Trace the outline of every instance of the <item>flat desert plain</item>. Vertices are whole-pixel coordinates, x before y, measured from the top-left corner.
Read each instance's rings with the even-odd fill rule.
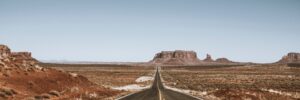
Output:
[[[100,64],[56,64],[46,63],[42,63],[39,65],[46,67],[54,68],[60,70],[65,71],[76,74],[81,75],[85,77],[92,82],[93,82],[99,85],[99,86],[103,86],[111,89],[120,91],[120,93],[112,97],[106,98],[109,99],[115,99],[128,94],[150,87],[151,83],[152,85],[153,78],[155,71],[155,67],[153,66],[145,66],[125,65],[120,65]]]
[[[210,65],[188,66],[169,66],[161,67],[161,74],[164,80],[164,84],[173,89],[179,91],[187,93],[210,100],[261,100],[300,100],[300,67],[290,67],[286,65],[270,64],[266,64],[264,65],[247,65],[239,66],[217,65]]]

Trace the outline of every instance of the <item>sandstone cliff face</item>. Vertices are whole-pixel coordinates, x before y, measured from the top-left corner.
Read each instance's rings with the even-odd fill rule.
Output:
[[[276,63],[300,63],[300,53],[292,52],[290,53],[289,53],[285,56],[281,57],[283,58]]]
[[[192,51],[174,50],[176,51],[163,51],[159,53],[157,53],[153,59],[153,60],[150,61],[150,63],[158,64],[169,65],[189,65],[206,64],[214,64],[227,63],[225,64],[232,63],[236,63],[232,61],[231,61],[226,58],[219,58],[215,60],[212,59],[211,55],[207,54],[206,58],[203,60],[199,60],[197,57],[197,56],[196,52]]]
[[[185,51],[181,50],[177,50],[175,51],[163,51],[159,53],[156,54],[154,58],[151,62],[153,63],[164,64],[194,64],[199,62],[200,61],[197,57],[197,56],[196,52],[192,51]]]

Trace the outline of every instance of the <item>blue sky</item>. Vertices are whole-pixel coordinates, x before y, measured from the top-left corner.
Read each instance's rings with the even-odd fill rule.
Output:
[[[152,59],[155,53],[165,50],[193,50],[197,52],[200,59],[204,59],[206,53],[212,54],[213,58],[226,57],[234,61],[253,62],[272,62],[276,61],[289,52],[300,52],[300,0],[0,0],[0,44],[6,44],[14,51],[31,51],[34,57],[41,60],[59,60],[82,61],[147,61]]]

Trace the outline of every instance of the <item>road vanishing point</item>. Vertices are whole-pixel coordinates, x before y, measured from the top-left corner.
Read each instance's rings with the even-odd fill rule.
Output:
[[[139,92],[132,94],[129,95],[121,98],[118,100],[203,100],[199,98],[198,98],[182,93],[168,89],[164,87],[161,81],[160,73],[159,72],[158,68],[157,66],[156,71],[155,78],[151,87],[151,88],[143,90]]]

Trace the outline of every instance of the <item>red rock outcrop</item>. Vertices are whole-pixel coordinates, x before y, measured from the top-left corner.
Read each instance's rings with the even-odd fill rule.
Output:
[[[31,69],[29,70],[42,69],[37,64],[38,61],[35,59],[31,57],[31,53],[29,52],[11,52],[9,48],[5,45],[0,45],[0,67],[2,71],[4,67],[5,68],[18,68],[20,70],[26,70]],[[2,65],[2,69],[1,67]]]
[[[12,52],[11,54],[11,58],[12,56],[14,60],[17,61],[30,61],[37,62],[37,60],[33,58],[32,57],[30,52]]]
[[[0,100],[29,100],[36,99],[40,100],[49,99],[63,99],[78,98],[82,96],[82,94],[97,93],[97,95],[102,96],[114,95],[117,92],[97,85],[91,82],[86,78],[82,76],[78,75],[73,75],[70,73],[65,72],[49,68],[44,68],[39,66],[37,60],[31,57],[31,53],[27,52],[11,52],[9,48],[5,45],[0,45]],[[53,96],[53,90],[56,93]]]
[[[300,53],[292,52],[290,53],[289,53],[285,56],[281,57],[283,58],[276,63],[300,63]]]
[[[9,57],[11,53],[9,48],[8,47],[4,45],[0,45],[0,60],[8,59],[8,57]]]
[[[211,55],[207,54],[206,58],[203,60],[199,60],[197,57],[197,56],[196,52],[192,51],[174,50],[176,51],[163,51],[159,53],[157,53],[153,59],[153,60],[150,61],[150,63],[155,64],[172,65],[188,65],[209,64],[213,64],[230,63],[236,63],[232,61],[231,61],[226,58],[221,58],[214,60],[212,59]]]
[[[200,60],[197,57],[197,56],[196,52],[192,51],[174,50],[176,51],[163,51],[159,53],[157,53],[152,61],[150,61],[151,63],[162,64],[172,64],[170,65],[177,64],[192,64],[199,63]]]
[[[226,58],[219,58],[215,60],[212,59],[211,55],[207,54],[206,58],[202,61],[208,63],[219,63],[217,64],[224,63],[234,63],[234,62],[229,60]]]
[[[214,61],[211,56],[212,55],[207,54],[205,59],[202,61],[209,62],[213,62]]]

